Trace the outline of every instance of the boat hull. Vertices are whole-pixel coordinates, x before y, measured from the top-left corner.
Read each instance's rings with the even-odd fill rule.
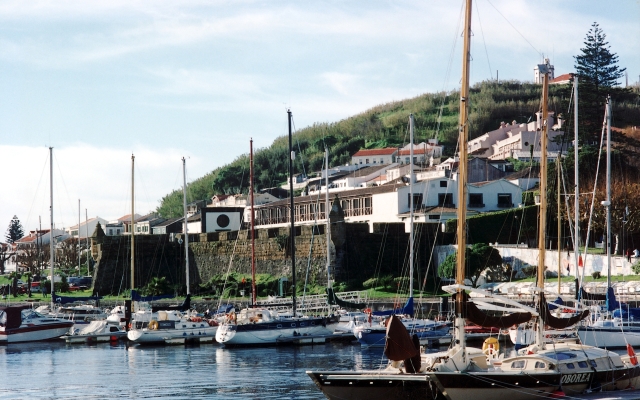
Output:
[[[60,322],[50,323],[44,325],[22,326],[18,328],[0,331],[0,343],[14,343],[38,341],[42,341],[56,339],[68,333],[74,322],[66,321],[58,321]]]
[[[354,330],[354,336],[362,346],[375,348],[376,347],[384,347],[386,340],[386,327],[372,327],[360,326]],[[412,334],[416,334],[422,345],[427,343],[425,342],[433,342],[441,340],[446,343],[451,341],[450,327],[447,325],[441,325],[436,327],[421,327],[409,332]]]
[[[176,342],[194,342],[207,343],[214,342],[218,326],[210,326],[205,322],[195,322],[179,323],[175,323],[175,327],[171,329],[152,329],[146,328],[130,330],[127,334],[127,338],[134,343],[145,344],[156,344],[165,343],[170,344]]]
[[[273,345],[293,339],[308,336],[332,335],[337,323],[330,324],[328,318],[303,318],[305,319],[274,321],[261,323],[237,325],[233,323],[226,323],[219,326],[216,335],[216,340],[221,343],[227,346]]]
[[[628,344],[636,348],[640,348],[640,330],[636,329],[623,328],[619,327],[596,327],[584,326],[578,328],[578,335],[582,343],[586,345],[595,346],[606,348],[625,348]]]

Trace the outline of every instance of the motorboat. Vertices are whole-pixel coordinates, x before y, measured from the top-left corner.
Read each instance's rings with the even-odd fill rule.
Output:
[[[92,321],[82,328],[72,328],[68,334],[61,337],[68,343],[85,343],[108,342],[114,342],[126,338],[127,333],[124,327],[110,324],[105,320]]]
[[[55,318],[41,314],[33,309],[27,304],[22,306],[0,306],[0,343],[12,343],[38,341],[54,339],[58,338],[67,333],[74,324],[74,322]]]
[[[203,318],[194,313],[188,313],[184,314],[178,310],[164,311],[159,311],[145,314],[139,319],[132,320],[136,327],[127,332],[127,337],[131,342],[142,344],[160,343],[171,344],[181,344],[187,342],[210,343],[214,341],[218,327],[217,323],[214,319],[208,320]]]

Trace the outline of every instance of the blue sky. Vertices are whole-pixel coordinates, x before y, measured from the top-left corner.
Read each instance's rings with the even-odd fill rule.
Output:
[[[136,154],[136,209],[142,213],[155,209],[163,195],[181,187],[181,158],[186,156],[188,181],[195,179],[247,152],[251,136],[255,147],[267,147],[276,137],[286,134],[286,108],[291,107],[297,129],[318,122],[337,121],[383,103],[437,91],[454,89],[459,85],[461,42],[461,1],[188,1],[8,1],[0,2],[0,168],[4,183],[0,196],[0,238],[15,213],[27,230],[36,228],[41,215],[44,226],[49,226],[48,146],[54,146],[54,220],[57,228],[77,224],[79,198],[83,215],[113,219],[129,213],[131,153]],[[555,66],[556,75],[573,71],[574,60],[593,21],[598,22],[634,85],[640,76],[640,1],[621,0],[612,5],[593,0],[569,1],[478,0],[474,2],[471,83],[494,78],[498,69],[500,79],[533,80],[533,67],[546,55]]]

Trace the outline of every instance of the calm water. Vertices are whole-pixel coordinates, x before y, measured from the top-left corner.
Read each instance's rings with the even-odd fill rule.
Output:
[[[336,343],[301,347],[245,348],[227,349],[217,344],[194,346],[128,346],[124,344],[71,345],[61,342],[0,345],[0,399],[103,399],[107,398],[130,399],[158,398],[185,399],[323,399],[322,395],[305,373],[309,369],[365,369],[376,368],[385,363],[382,350],[362,350],[359,345]]]

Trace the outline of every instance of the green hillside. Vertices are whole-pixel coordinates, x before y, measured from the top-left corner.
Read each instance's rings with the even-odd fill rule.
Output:
[[[297,154],[294,167],[296,172],[317,172],[322,168],[325,146],[329,147],[330,157],[330,166],[343,165],[350,162],[352,154],[362,148],[396,147],[408,143],[408,115],[414,113],[416,143],[435,137],[445,146],[445,156],[453,155],[458,137],[459,92],[426,94],[413,98],[380,105],[355,116],[333,123],[318,123],[294,133],[294,149]],[[498,128],[501,121],[522,123],[534,119],[541,103],[541,86],[517,81],[504,82],[483,82],[475,85],[471,90],[470,139]],[[229,164],[220,167],[189,184],[189,201],[211,198],[215,194],[229,194],[244,193],[248,192],[249,154],[242,154]],[[288,167],[288,138],[283,136],[276,139],[270,147],[258,150],[254,155],[256,189],[278,186],[287,181]],[[640,125],[640,107],[637,92],[631,95],[627,93],[622,101],[614,102],[615,126]],[[569,108],[570,90],[569,85],[551,85],[548,108],[558,115],[567,113]],[[163,217],[174,217],[182,215],[182,191],[175,191],[164,196],[157,210]],[[569,130],[573,137],[572,126]]]

